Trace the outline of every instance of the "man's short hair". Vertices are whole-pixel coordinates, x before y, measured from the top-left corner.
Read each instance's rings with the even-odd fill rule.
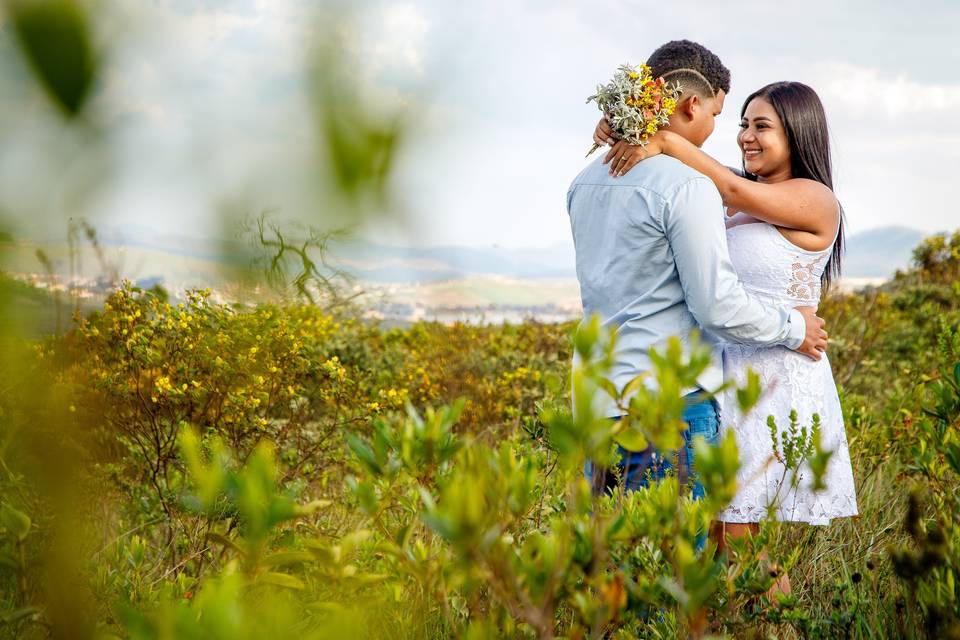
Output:
[[[651,54],[647,61],[654,77],[663,76],[667,81],[679,83],[683,89],[683,93],[688,95],[691,91],[703,97],[713,97],[720,89],[729,94],[730,86],[730,73],[717,56],[703,45],[687,40],[675,40],[662,45]]]

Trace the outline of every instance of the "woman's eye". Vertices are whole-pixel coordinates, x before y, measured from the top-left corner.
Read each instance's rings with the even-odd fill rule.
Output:
[[[743,123],[743,122],[739,124],[740,129],[745,129],[748,127],[747,123]]]

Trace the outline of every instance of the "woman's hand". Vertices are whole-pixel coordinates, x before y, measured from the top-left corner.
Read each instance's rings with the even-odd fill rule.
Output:
[[[610,164],[610,175],[617,177],[623,176],[638,163],[642,160],[663,153],[669,132],[665,131],[659,131],[649,139],[645,147],[629,144],[622,140],[618,141],[608,153],[604,159],[604,164]]]
[[[593,137],[595,143],[600,146],[608,145],[613,146],[619,137],[613,130],[605,116],[602,116],[595,129]]]

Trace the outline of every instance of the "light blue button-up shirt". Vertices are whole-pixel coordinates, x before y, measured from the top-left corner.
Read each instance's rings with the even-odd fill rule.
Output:
[[[799,311],[766,306],[751,297],[743,289],[729,257],[721,196],[710,179],[669,156],[659,155],[639,163],[627,175],[613,179],[599,157],[582,171],[569,188],[567,204],[576,252],[576,265],[585,319],[598,313],[605,328],[616,329],[617,342],[611,380],[621,390],[631,379],[652,368],[647,351],[652,347],[661,347],[669,336],[678,335],[686,346],[691,330],[699,327],[702,337],[713,346],[714,360],[698,381],[703,389],[716,389],[723,381],[720,347],[723,341],[765,346],[783,345],[796,350],[805,337],[805,323]],[[605,416],[620,414],[613,402],[604,403]]]

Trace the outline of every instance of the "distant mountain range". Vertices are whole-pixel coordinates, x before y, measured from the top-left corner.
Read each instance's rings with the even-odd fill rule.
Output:
[[[385,283],[431,282],[457,280],[476,275],[494,275],[518,279],[575,278],[575,256],[572,244],[561,244],[540,248],[508,249],[494,246],[481,248],[448,246],[421,248],[387,246],[368,242],[354,242],[334,247],[332,252],[336,261],[360,280]]]
[[[889,278],[899,269],[903,269],[911,265],[913,250],[927,234],[914,229],[898,226],[889,226],[863,232],[847,237],[843,266],[843,276],[849,278]]]
[[[565,243],[539,248],[510,249],[494,246],[481,248],[448,246],[419,248],[388,246],[358,239],[331,246],[331,261],[363,282],[386,285],[453,281],[480,276],[493,276],[518,280],[575,279],[575,258],[572,243]],[[223,241],[157,232],[141,224],[98,230],[101,245],[118,258],[121,274],[134,279],[159,278],[170,286],[216,286],[218,278],[224,277],[224,269],[247,264],[255,253],[248,242],[237,239]],[[926,234],[917,230],[899,226],[874,229],[847,237],[844,277],[860,279],[889,278],[899,269],[909,266],[913,249]],[[39,246],[51,255],[58,270],[67,262],[65,242],[51,238],[36,242],[18,242],[18,250],[4,252],[2,262],[7,269],[20,270],[40,270],[33,251]],[[89,259],[84,264],[88,270],[97,268]]]
[[[572,244],[560,244],[536,249],[472,248],[455,247],[409,248],[391,247],[365,242],[357,242],[334,249],[341,263],[362,281],[390,283],[430,282],[460,279],[481,274],[496,275],[519,279],[575,278],[575,256]],[[913,250],[926,234],[906,227],[892,226],[870,230],[847,237],[843,267],[844,277],[862,279],[885,279],[910,265]]]

